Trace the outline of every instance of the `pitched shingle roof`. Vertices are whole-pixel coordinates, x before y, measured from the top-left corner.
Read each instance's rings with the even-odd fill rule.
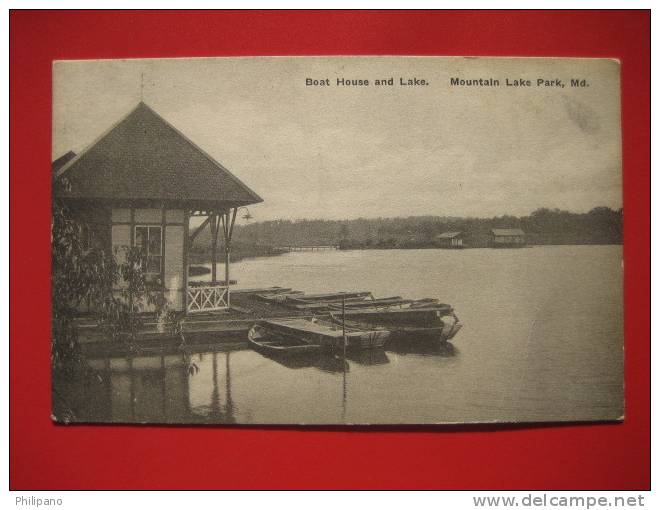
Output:
[[[67,153],[61,156],[52,162],[52,171],[57,172],[67,163],[77,155],[72,151],[68,151]]]
[[[160,201],[186,203],[193,207],[218,207],[247,205],[263,201],[258,195],[144,103],[140,102],[135,109],[80,154],[66,163],[58,172],[58,178],[65,175],[69,184],[63,198],[124,201]]]
[[[509,229],[491,229],[491,232],[496,236],[523,236],[525,235],[524,231],[518,228],[513,228]]]

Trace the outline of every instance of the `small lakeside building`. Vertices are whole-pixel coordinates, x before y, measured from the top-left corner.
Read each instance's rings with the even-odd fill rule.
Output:
[[[438,235],[436,239],[438,246],[444,248],[450,248],[457,249],[464,248],[464,237],[462,232],[445,232]]]
[[[491,230],[491,235],[490,237],[491,247],[521,247],[525,245],[525,235],[524,231],[518,228],[508,228],[504,229],[496,228]]]
[[[67,153],[52,163],[56,179],[66,179],[66,186],[57,192],[57,197],[65,202],[91,243],[96,243],[110,252],[122,253],[119,248],[140,247],[144,255],[149,291],[163,293],[173,311],[189,313],[228,309],[230,302],[229,285],[231,240],[238,208],[263,201],[258,195],[223,166],[144,103],[140,102],[134,109],[79,154]],[[200,285],[191,285],[188,280],[188,256],[192,241],[208,225],[211,231],[212,264],[211,281]],[[217,245],[220,231],[224,242],[225,279],[219,282],[216,275]],[[191,227],[193,217],[203,217],[201,224]]]

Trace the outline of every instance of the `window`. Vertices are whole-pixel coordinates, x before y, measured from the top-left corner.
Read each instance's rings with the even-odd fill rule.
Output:
[[[160,280],[162,259],[162,226],[135,226],[135,246],[141,250],[143,257],[143,268],[148,283],[160,284]]]

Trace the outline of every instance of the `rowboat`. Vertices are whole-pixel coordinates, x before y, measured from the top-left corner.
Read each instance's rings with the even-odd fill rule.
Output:
[[[450,305],[442,304],[444,303],[439,303],[439,300],[435,298],[424,298],[415,300],[410,304],[410,308],[420,308],[437,307],[435,306],[442,307],[450,307]]]
[[[373,299],[369,299],[353,302],[345,302],[343,306],[346,309],[369,308],[394,307],[401,307],[412,304],[413,300],[401,298],[400,296],[393,296],[393,297]],[[342,303],[333,303],[328,304],[328,307],[334,310],[342,310]]]
[[[371,292],[367,291],[361,291],[359,292],[344,292],[334,293],[312,294],[307,294],[296,296],[291,296],[286,300],[298,304],[308,304],[312,302],[339,302],[343,300],[352,300],[365,299],[372,296]]]
[[[248,331],[248,343],[256,351],[272,355],[305,355],[320,352],[322,346],[309,344],[299,339],[274,335],[268,332],[263,326],[256,324]]]
[[[444,341],[452,339],[462,327],[462,325],[450,307],[446,304],[447,308],[442,308],[438,306],[428,308],[370,309],[362,309],[358,310],[348,309],[344,311],[345,322],[342,318],[342,314],[337,312],[331,312],[332,321],[340,325],[344,323],[346,327],[360,327],[364,328],[377,327],[383,327],[389,330],[394,338],[426,338]]]
[[[343,327],[331,321],[308,320],[297,318],[287,318],[285,319],[271,319],[259,321],[256,326],[265,331],[264,335],[274,339],[283,339],[300,341],[305,344],[327,348],[343,348],[345,335],[347,349],[364,349],[382,347],[391,334],[387,329],[380,327],[365,328],[357,326]]]
[[[335,301],[305,301],[301,299],[295,299],[296,297],[293,299],[286,298],[285,303],[289,308],[298,310],[313,311],[318,311],[327,310],[335,306],[341,308],[342,304]],[[353,306],[358,306],[363,303],[370,303],[372,300],[366,300],[363,298],[350,298],[343,301],[346,307]]]
[[[255,294],[256,298],[262,301],[277,303],[283,303],[287,300],[288,296],[295,296],[305,294],[301,291],[292,291],[290,288],[287,292],[269,293],[259,293]]]

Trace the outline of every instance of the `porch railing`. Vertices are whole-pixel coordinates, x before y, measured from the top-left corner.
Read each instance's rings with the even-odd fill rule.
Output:
[[[227,286],[211,285],[197,285],[188,287],[187,292],[187,313],[193,313],[224,310],[229,309],[229,290]]]

